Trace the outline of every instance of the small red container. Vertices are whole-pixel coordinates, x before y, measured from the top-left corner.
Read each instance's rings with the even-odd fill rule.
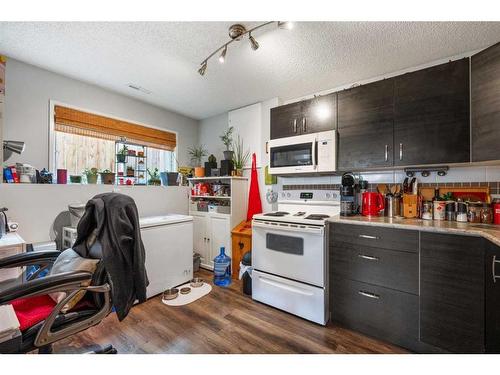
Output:
[[[57,184],[67,184],[67,170],[65,169],[57,169]]]
[[[496,199],[493,202],[492,206],[493,208],[494,224],[500,225],[500,200]]]

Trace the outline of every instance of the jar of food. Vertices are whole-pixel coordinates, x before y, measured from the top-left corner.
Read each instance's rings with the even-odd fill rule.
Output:
[[[435,200],[433,203],[433,208],[434,220],[445,220],[445,210],[446,202],[444,201],[439,201]]]
[[[481,210],[481,222],[485,224],[489,224],[493,223],[493,212],[492,208],[488,203],[484,203]]]
[[[457,202],[456,213],[456,221],[459,222],[466,222],[468,221],[467,212],[467,204],[464,202]]]
[[[495,199],[494,201],[493,199],[493,203],[494,219],[494,224],[500,224],[500,199]]]
[[[424,201],[422,205],[422,219],[427,220],[432,220],[433,218],[433,205],[432,201]]]
[[[481,223],[481,217],[482,203],[480,202],[469,202],[468,207],[467,218],[468,216],[468,222],[473,223]]]
[[[456,211],[456,205],[454,201],[449,201],[446,203],[445,210],[445,214],[446,220],[451,221],[455,221]]]

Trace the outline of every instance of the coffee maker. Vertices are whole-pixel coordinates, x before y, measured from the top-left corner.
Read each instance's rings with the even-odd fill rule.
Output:
[[[340,192],[341,196],[340,203],[340,216],[352,216],[356,214],[358,209],[357,196],[357,189],[356,180],[353,174],[349,172],[347,172],[342,175]]]

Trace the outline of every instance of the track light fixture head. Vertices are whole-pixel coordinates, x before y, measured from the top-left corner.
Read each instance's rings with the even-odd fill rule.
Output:
[[[219,62],[222,63],[226,62],[225,61],[225,57],[227,52],[227,45],[225,45],[219,58]]]
[[[249,40],[251,44],[251,47],[254,51],[258,49],[259,48],[259,44],[251,34],[250,32],[249,34]]]
[[[293,27],[293,22],[289,21],[278,21],[278,27],[282,29],[286,29],[291,30]]]
[[[201,65],[199,69],[198,68],[198,73],[202,76],[204,76],[207,66],[207,61],[205,60]]]

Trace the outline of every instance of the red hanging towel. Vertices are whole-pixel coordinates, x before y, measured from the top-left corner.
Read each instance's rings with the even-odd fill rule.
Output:
[[[252,162],[251,179],[250,184],[248,206],[247,217],[247,221],[252,220],[253,215],[256,214],[262,213],[262,206],[258,182],[258,175],[256,165],[256,156],[254,152],[252,155]]]

